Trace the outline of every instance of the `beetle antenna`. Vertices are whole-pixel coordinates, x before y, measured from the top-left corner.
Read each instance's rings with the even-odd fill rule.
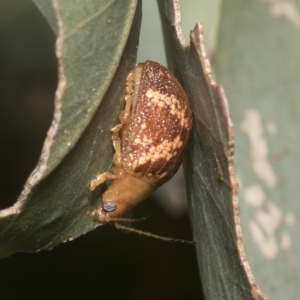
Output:
[[[126,218],[112,218],[111,217],[110,222],[121,222],[136,223],[145,221],[151,218],[151,216],[150,215],[140,218],[136,219]]]
[[[122,229],[128,231],[134,232],[138,234],[143,235],[154,238],[159,239],[165,241],[178,243],[182,244],[186,244],[195,245],[196,243],[195,241],[191,241],[178,239],[166,237],[154,234],[133,228],[122,225],[119,223],[117,222],[120,221],[115,219],[111,221],[114,221],[115,227],[118,229]]]

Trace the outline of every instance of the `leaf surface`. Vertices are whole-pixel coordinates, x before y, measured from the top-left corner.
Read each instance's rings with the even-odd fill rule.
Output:
[[[113,150],[110,129],[119,122],[117,117],[124,106],[125,85],[127,75],[135,63],[141,17],[141,6],[139,1],[61,1],[53,1],[53,9],[58,19],[56,52],[59,60],[59,83],[56,93],[54,118],[45,142],[39,164],[30,176],[18,201],[13,207],[0,211],[0,252],[3,257],[19,251],[36,251],[40,249],[50,249],[60,243],[74,238],[94,228],[95,223],[88,213],[100,203],[100,195],[106,187],[92,193],[88,190],[91,180],[111,167]],[[50,13],[49,19],[53,18],[51,10],[44,10],[44,14]]]
[[[300,1],[239,1],[223,1],[219,32],[217,40],[218,47],[214,56],[216,76],[226,89],[227,94],[235,127],[236,143],[236,167],[240,182],[241,222],[248,259],[258,283],[271,300],[298,299],[300,294],[299,278],[300,260],[299,262],[300,245],[298,237],[299,232],[300,204],[298,199],[300,176],[299,169],[300,129],[300,83]]]
[[[233,129],[223,88],[215,84],[206,55],[201,24],[196,25],[190,35],[191,45],[186,45],[181,31],[178,1],[158,1],[160,8],[164,33],[167,57],[169,66],[183,85],[192,103],[194,126],[190,143],[185,162],[185,168],[190,215],[195,239],[197,244],[196,248],[203,291],[206,299],[261,299],[265,297],[261,290],[257,287],[246,260],[241,237],[238,217],[237,188],[233,165]]]

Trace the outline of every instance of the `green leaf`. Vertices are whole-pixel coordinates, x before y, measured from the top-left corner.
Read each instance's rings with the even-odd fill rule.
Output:
[[[135,63],[141,17],[141,4],[138,0],[124,1],[62,1],[54,0],[53,5],[54,11],[58,20],[56,52],[59,60],[59,82],[55,98],[55,111],[53,121],[45,142],[39,164],[30,176],[18,201],[13,207],[0,211],[0,252],[3,257],[19,251],[36,251],[40,249],[50,249],[60,243],[74,238],[94,228],[96,224],[88,214],[100,201],[99,195],[103,190],[93,193],[88,190],[91,180],[100,173],[109,169],[112,162],[111,128],[118,122],[118,116],[124,105],[125,83],[127,75]],[[48,20],[52,18],[50,10],[44,10],[45,14],[50,13]]]
[[[235,126],[236,144],[236,165],[240,183],[241,224],[248,258],[257,282],[271,299],[298,299],[300,291],[299,280],[299,224],[296,220],[300,218],[299,185],[300,137],[299,133],[300,123],[300,70],[300,1],[236,1],[223,1],[217,50],[214,55],[216,76],[226,89]]]
[[[32,0],[42,13],[48,22],[53,31],[57,34],[58,30],[57,25],[57,20],[54,9],[53,8],[52,1],[50,0]]]
[[[202,286],[206,299],[250,299],[254,298],[261,299],[265,297],[256,285],[244,255],[238,220],[237,209],[237,185],[233,165],[233,130],[226,99],[223,89],[215,85],[206,56],[203,41],[202,27],[199,23],[190,33],[191,45],[186,45],[181,31],[178,1],[158,1],[162,19],[168,63],[170,68],[181,82],[187,92],[192,103],[194,118],[194,127],[185,163],[185,169],[189,202],[189,208],[192,225],[196,242],[196,247]]]

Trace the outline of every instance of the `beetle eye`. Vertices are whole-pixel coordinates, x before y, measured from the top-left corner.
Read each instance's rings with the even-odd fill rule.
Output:
[[[109,202],[110,203],[106,203],[102,204],[102,209],[106,212],[112,212],[116,210],[117,208],[116,204]]]

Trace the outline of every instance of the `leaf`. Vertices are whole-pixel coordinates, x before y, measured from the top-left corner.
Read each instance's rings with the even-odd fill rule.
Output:
[[[299,83],[300,49],[300,1],[239,1],[223,1],[218,39],[218,46],[215,56],[215,67],[217,79],[226,87],[235,126],[236,144],[236,165],[241,184],[240,190],[241,206],[241,222],[248,258],[257,282],[271,299],[298,299],[300,291],[299,280],[299,224],[296,220],[300,218],[299,199],[299,184],[300,180],[299,165],[300,157],[299,153],[300,141],[299,129],[300,125],[300,108],[299,103],[300,87]]]
[[[118,116],[124,105],[125,78],[135,63],[141,16],[141,5],[139,1],[82,1],[70,2],[53,0],[55,14],[58,20],[58,35],[56,50],[59,61],[59,83],[56,93],[54,118],[45,142],[39,164],[30,176],[18,201],[13,207],[0,211],[0,252],[3,257],[19,251],[36,251],[42,249],[50,249],[60,243],[74,238],[94,228],[95,224],[88,214],[100,201],[99,194],[90,192],[88,188],[91,180],[111,166],[113,152],[110,129],[118,122]]]
[[[202,27],[198,23],[190,35],[191,43],[190,47],[185,44],[180,25],[180,18],[178,1],[158,1],[160,9],[164,33],[166,50],[169,67],[181,82],[187,92],[192,103],[194,118],[194,128],[185,163],[185,169],[189,202],[189,210],[196,243],[196,247],[202,286],[206,299],[261,299],[265,297],[255,282],[245,256],[239,227],[237,200],[237,185],[233,165],[233,130],[227,103],[223,89],[215,84],[206,55],[203,40]]]
[[[58,33],[57,22],[57,21],[54,9],[52,5],[52,1],[50,0],[32,0],[42,13],[48,22],[52,29],[56,34]]]

